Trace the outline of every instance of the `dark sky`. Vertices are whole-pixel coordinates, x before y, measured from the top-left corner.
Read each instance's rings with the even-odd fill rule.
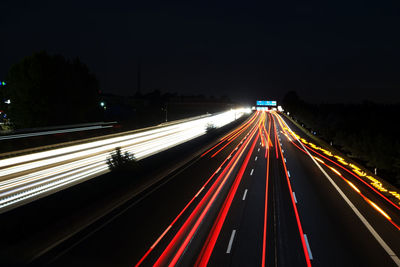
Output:
[[[103,1],[36,1],[0,0],[1,55],[0,62],[0,80],[4,78],[9,66],[35,51],[45,50],[51,53],[59,53],[69,57],[79,56],[99,78],[103,91],[126,95],[135,93],[138,58],[142,63],[142,86],[144,93],[156,89],[187,94],[228,95],[235,99],[279,99],[289,90],[295,90],[306,100],[323,102],[375,100],[379,102],[400,102],[400,1],[330,1],[301,2],[296,0],[288,1]]]

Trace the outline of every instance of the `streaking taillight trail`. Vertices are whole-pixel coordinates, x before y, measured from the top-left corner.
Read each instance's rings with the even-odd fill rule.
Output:
[[[234,155],[227,165],[210,188],[205,194],[202,199],[180,229],[155,263],[154,266],[162,266],[167,265],[174,266],[180,258],[182,254],[208,212],[211,206],[223,188],[245,150],[257,129],[255,126],[251,129],[250,137],[245,140],[243,144]]]
[[[254,126],[230,153],[219,166],[217,169],[201,188],[198,191],[192,199],[188,202],[184,208],[166,229],[139,261],[135,266],[141,265],[148,257],[154,249],[176,223],[184,214],[197,198],[202,194],[203,194],[202,200],[197,205],[198,208],[191,213],[177,233],[170,242],[168,246],[163,253],[158,259],[157,263],[165,263],[165,259],[167,256],[172,257],[169,251],[172,251],[174,246],[177,246],[178,241],[182,239],[183,233],[187,232],[187,226],[193,224],[194,219],[199,213],[204,205],[210,197],[212,190],[214,190],[223,177],[227,176],[232,167],[239,156],[243,151],[244,147],[249,139],[250,132],[254,132],[255,128]],[[258,114],[254,114],[245,124],[239,127],[226,136],[223,137],[219,143],[201,155],[203,157],[233,136],[235,139],[240,136],[235,133],[241,132],[241,134],[251,126],[255,121]],[[217,174],[218,176],[211,186],[209,186],[210,182],[216,177]],[[245,144],[243,144],[244,140]]]

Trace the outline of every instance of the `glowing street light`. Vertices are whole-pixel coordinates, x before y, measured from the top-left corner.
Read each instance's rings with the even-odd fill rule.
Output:
[[[100,104],[101,107],[105,109],[104,110],[106,109],[106,103],[103,101],[101,101]]]

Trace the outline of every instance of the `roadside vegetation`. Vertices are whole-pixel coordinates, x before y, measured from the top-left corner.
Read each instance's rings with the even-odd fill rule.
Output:
[[[60,55],[51,55],[43,51],[38,53],[34,53],[30,56],[25,57],[10,68],[6,76],[7,85],[0,91],[0,99],[6,99],[10,100],[6,102],[0,101],[0,109],[6,113],[7,117],[15,128],[27,128],[91,122],[100,120],[102,115],[102,108],[99,104],[99,83],[94,74],[90,72],[89,68],[77,58],[70,60]]]
[[[299,98],[296,92],[291,91],[287,94],[283,100],[283,106],[286,112],[290,112],[290,116],[296,120],[306,128],[328,143],[330,143],[338,149],[357,161],[365,165],[373,172],[377,169],[377,174],[386,180],[397,186],[400,186],[400,128],[397,126],[400,104],[379,104],[365,101],[359,104],[314,104],[308,103]]]
[[[136,173],[139,169],[139,165],[136,158],[135,158],[133,154],[126,151],[123,154],[120,147],[117,147],[114,152],[111,153],[109,158],[107,159],[107,163],[110,171],[115,172],[122,172],[127,173],[134,172]]]
[[[209,122],[206,126],[206,134],[210,134],[216,132],[217,128],[214,124],[210,123]]]

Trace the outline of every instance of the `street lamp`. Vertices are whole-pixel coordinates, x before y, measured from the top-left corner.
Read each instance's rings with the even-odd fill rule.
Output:
[[[161,108],[161,110],[165,111],[165,122],[169,121],[168,120],[168,103],[166,103],[165,106],[165,108]]]

